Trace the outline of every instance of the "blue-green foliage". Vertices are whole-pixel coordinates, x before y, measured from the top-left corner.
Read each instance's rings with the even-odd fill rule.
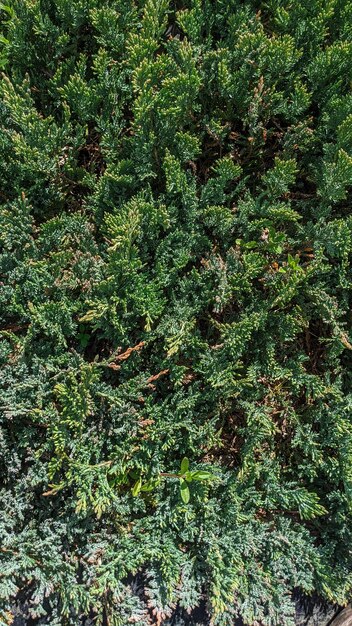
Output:
[[[352,249],[352,2],[348,0],[183,0],[10,0],[0,4],[0,61],[3,71],[0,86],[0,472],[0,578],[1,624],[10,625],[15,601],[23,602],[29,617],[55,625],[75,626],[88,614],[100,625],[155,624],[184,623],[184,617],[204,602],[212,625],[229,626],[239,614],[247,625],[278,626],[294,624],[291,591],[316,592],[332,602],[347,603],[352,591],[351,253]]]

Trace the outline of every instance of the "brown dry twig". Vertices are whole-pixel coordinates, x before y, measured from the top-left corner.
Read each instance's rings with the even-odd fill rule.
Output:
[[[152,376],[147,379],[147,383],[150,383],[155,381],[159,379],[160,377],[169,373],[169,369],[167,368]]]
[[[116,361],[123,361],[129,358],[132,353],[136,351],[140,351],[144,346],[146,342],[142,341],[135,346],[129,348],[124,352],[114,357],[113,356],[113,361],[108,364],[108,367],[112,369],[116,370],[120,369],[120,365],[119,365],[113,362]]]

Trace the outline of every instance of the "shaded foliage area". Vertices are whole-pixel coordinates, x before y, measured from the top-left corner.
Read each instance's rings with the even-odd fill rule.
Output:
[[[212,625],[227,626],[240,617],[246,625],[289,626],[294,623],[293,588],[342,604],[350,599],[352,583],[351,526],[352,478],[351,366],[352,2],[345,0],[256,1],[220,0],[13,0],[9,6],[1,3],[0,206],[0,390],[0,535],[0,593],[3,624],[11,624],[13,601],[20,596],[33,620],[45,617],[46,623],[75,626],[85,617],[94,617],[96,625],[160,624],[188,613],[197,624],[197,606],[205,607]]]

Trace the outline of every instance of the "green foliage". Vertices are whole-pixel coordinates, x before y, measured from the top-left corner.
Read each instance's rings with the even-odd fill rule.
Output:
[[[352,4],[351,0],[270,1],[206,0],[15,0],[0,4],[0,326],[0,624],[10,625],[17,602],[36,623],[76,626],[90,616],[99,625],[197,624],[196,610],[204,601],[210,625],[229,626],[239,615],[248,626],[294,625],[294,588],[344,605],[352,597],[352,325],[351,312],[352,194]]]

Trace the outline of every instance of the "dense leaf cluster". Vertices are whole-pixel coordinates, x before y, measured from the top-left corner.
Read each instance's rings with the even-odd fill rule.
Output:
[[[229,626],[239,614],[248,625],[276,626],[293,625],[292,591],[316,592],[332,602],[347,603],[352,591],[351,253],[352,249],[352,1],[344,0],[11,0],[0,4],[1,29],[0,178],[0,488],[0,594],[3,624],[11,625],[14,603],[21,602],[31,618],[46,624],[76,626],[87,615],[109,626],[174,624],[199,623],[195,608],[204,605],[212,625]]]

